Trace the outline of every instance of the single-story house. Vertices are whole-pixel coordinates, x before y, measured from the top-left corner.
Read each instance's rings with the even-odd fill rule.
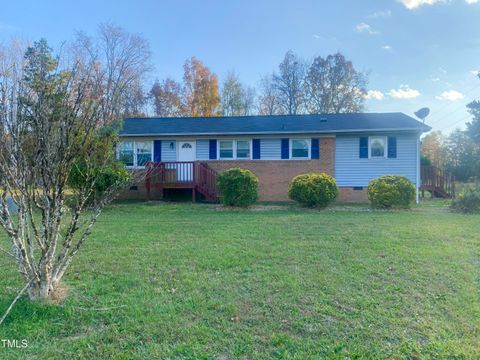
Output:
[[[132,186],[124,196],[141,198],[155,190],[154,196],[161,197],[165,188],[191,188],[193,193],[198,192],[208,195],[208,191],[202,188],[205,182],[205,171],[215,174],[227,168],[238,167],[251,170],[259,179],[259,201],[283,201],[288,199],[288,185],[294,176],[310,172],[325,172],[335,177],[340,191],[339,201],[356,202],[367,200],[366,187],[372,179],[388,174],[405,176],[418,188],[420,184],[420,135],[432,128],[403,113],[351,113],[343,114],[287,115],[178,118],[126,118],[120,133],[121,140],[117,150],[118,157],[131,169],[143,169],[146,165],[157,171],[161,168],[162,175]]]

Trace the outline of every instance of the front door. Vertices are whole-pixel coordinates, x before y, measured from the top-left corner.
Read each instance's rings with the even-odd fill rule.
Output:
[[[195,141],[178,141],[178,159],[179,163],[177,165],[177,181],[185,182],[189,182],[193,181],[193,163],[196,157],[196,152]],[[184,162],[192,162],[190,163],[182,163]]]

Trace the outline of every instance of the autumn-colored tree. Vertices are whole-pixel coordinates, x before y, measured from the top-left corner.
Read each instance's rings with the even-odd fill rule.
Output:
[[[445,154],[444,147],[445,139],[440,131],[435,131],[430,133],[423,138],[421,142],[421,154],[426,157],[431,161],[432,165],[439,167],[443,167],[445,163]]]
[[[218,109],[220,104],[219,89],[217,76],[213,73],[199,60],[194,57],[186,61],[184,65],[184,90],[184,103],[187,116],[198,117],[219,116]]]
[[[181,84],[170,78],[167,78],[161,82],[156,81],[149,92],[153,98],[155,113],[157,116],[166,117],[177,117],[185,115],[185,107],[183,103],[182,94],[183,90]]]

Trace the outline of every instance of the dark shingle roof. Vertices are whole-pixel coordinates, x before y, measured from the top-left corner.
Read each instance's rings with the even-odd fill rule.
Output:
[[[120,135],[125,136],[181,135],[257,134],[320,133],[334,133],[380,131],[430,131],[430,127],[402,113],[353,113],[349,114],[333,114],[293,115],[252,116],[213,117],[207,118],[203,117],[189,118],[129,118],[125,119]]]

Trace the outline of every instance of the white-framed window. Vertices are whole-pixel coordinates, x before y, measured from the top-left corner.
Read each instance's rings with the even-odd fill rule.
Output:
[[[125,166],[134,168],[137,167],[144,167],[146,162],[153,161],[153,141],[122,141],[118,144],[117,151],[117,158],[126,165]]]
[[[219,147],[218,145],[219,151],[219,159],[233,159],[234,151],[233,146],[234,148],[234,141],[232,140],[219,140]]]
[[[310,140],[308,139],[291,139],[290,142],[290,158],[293,159],[309,159],[310,157]]]
[[[152,145],[152,141],[137,141],[135,142],[136,154],[136,162],[135,166],[142,167],[144,167],[147,162],[152,161],[153,156]]]
[[[387,154],[387,141],[385,136],[373,136],[369,137],[369,157],[372,158],[385,158]]]
[[[251,159],[251,140],[218,140],[218,159]]]
[[[250,141],[248,140],[237,140],[236,143],[236,158],[239,159],[250,159]]]
[[[132,141],[123,141],[118,144],[117,153],[117,158],[122,162],[128,167],[133,167],[134,165],[134,142]]]

